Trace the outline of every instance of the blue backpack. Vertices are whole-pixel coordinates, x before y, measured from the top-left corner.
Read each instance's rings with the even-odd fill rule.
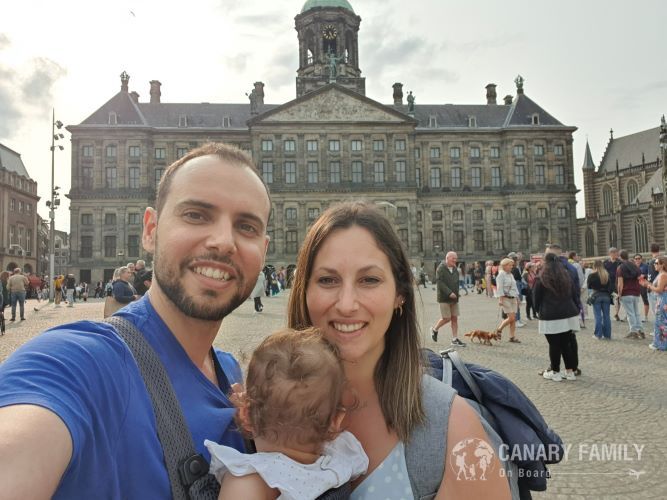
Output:
[[[518,486],[521,500],[528,500],[532,498],[531,491],[545,491],[547,487],[547,480],[550,476],[546,465],[560,462],[565,454],[561,438],[549,427],[540,413],[528,397],[512,382],[501,374],[479,365],[464,363],[456,351],[450,349],[442,351],[440,355],[428,349],[421,349],[427,373],[453,387],[461,397],[466,398],[471,403],[497,433],[505,445],[505,451],[518,470]],[[533,451],[532,455],[525,450]]]

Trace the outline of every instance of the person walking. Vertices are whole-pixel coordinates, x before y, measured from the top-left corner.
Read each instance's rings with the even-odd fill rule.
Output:
[[[75,278],[73,274],[68,274],[64,281],[64,285],[66,292],[67,301],[68,307],[74,307],[74,295],[76,291],[76,282]]]
[[[515,336],[516,328],[516,315],[518,304],[519,291],[512,270],[515,265],[515,261],[511,258],[505,258],[500,263],[500,269],[496,279],[496,295],[499,300],[499,305],[506,317],[496,329],[497,333],[502,334],[503,329],[509,325],[510,333],[509,342],[516,343],[521,343]]]
[[[650,244],[651,258],[647,264],[647,271],[646,280],[651,284],[659,274],[655,265],[656,261],[660,255],[660,246],[656,243]],[[648,289],[648,294],[649,308],[650,312],[655,313],[657,300],[657,294]],[[653,328],[649,328],[650,332]]]
[[[485,266],[485,271],[484,275],[485,283],[485,288],[487,297],[494,297],[493,285],[492,287],[493,271],[492,267],[493,265],[493,261],[486,261]]]
[[[254,309],[257,314],[263,311],[263,305],[261,299],[265,289],[266,283],[266,278],[264,272],[260,271],[257,280],[253,289],[251,295],[254,301]]]
[[[419,271],[419,286],[424,286],[422,287],[427,288],[426,279],[426,275],[424,267],[424,262],[421,262],[421,265]]]
[[[626,311],[628,323],[630,331],[625,338],[645,338],[645,334],[642,327],[640,318],[639,303],[640,290],[639,279],[641,273],[638,267],[630,260],[627,250],[621,250],[620,255],[621,264],[618,267],[616,276],[617,280],[617,291],[619,295],[621,304]]]
[[[615,313],[614,317],[616,321],[621,321],[619,314],[621,305],[620,296],[617,291],[617,268],[621,265],[621,261],[619,258],[619,252],[617,248],[611,247],[608,252],[609,258],[603,263],[614,285],[614,292],[617,296],[615,303]]]
[[[643,305],[643,318],[641,319],[641,323],[646,323],[648,319],[649,311],[648,289],[640,285],[640,295]],[[648,274],[648,264],[643,261],[643,257],[640,253],[636,253],[633,258],[634,264],[639,268],[640,274],[640,282],[642,278],[647,278]]]
[[[5,300],[5,286],[3,280],[0,279],[0,336],[5,335],[5,320],[4,316]]]
[[[25,321],[25,305],[26,293],[29,283],[27,278],[18,267],[14,269],[13,274],[8,280],[8,284],[11,306],[11,316],[10,321],[14,322],[16,318],[16,305],[19,304],[20,320]]]
[[[517,301],[517,308],[515,312],[516,323],[516,327],[519,329],[527,325],[521,321],[521,312],[520,308],[522,300],[522,294],[523,288],[522,275],[520,267],[519,255],[514,252],[510,252],[507,257],[513,261],[513,265],[511,269],[511,273],[515,280],[518,292]]]
[[[610,308],[612,300],[611,295],[614,289],[613,283],[601,260],[594,261],[592,272],[589,275],[586,282],[586,288],[592,291],[588,301],[593,307],[595,322],[594,333],[594,337],[600,340],[604,339],[611,340],[611,327]]]
[[[667,256],[660,256],[655,258],[654,265],[658,273],[652,284],[645,279],[641,280],[641,285],[656,295],[655,321],[653,341],[649,346],[652,350],[667,351]]]
[[[479,262],[475,262],[473,272],[474,283],[475,291],[479,294],[483,293],[482,281],[484,276],[483,270]]]
[[[570,251],[568,254],[568,262],[576,271],[578,278],[578,282],[580,286],[580,325],[581,329],[585,329],[585,309],[586,303],[584,295],[585,285],[585,275],[584,270],[580,262],[580,258],[575,251]]]
[[[451,323],[452,333],[452,338],[451,345],[457,347],[465,347],[465,343],[458,339],[459,293],[459,275],[457,267],[457,254],[451,251],[446,254],[445,259],[437,268],[436,273],[437,299],[440,309],[441,317],[431,329],[431,336],[433,341],[437,343],[438,335],[438,330],[447,323]]]
[[[537,314],[534,307],[533,300],[533,289],[536,276],[537,276],[535,266],[532,262],[527,262],[524,267],[524,270],[522,274],[522,281],[524,281],[526,302],[526,316],[528,320],[537,319]],[[531,311],[532,313],[532,319],[531,316]]]
[[[539,316],[538,332],[544,334],[549,346],[550,369],[543,371],[543,377],[555,381],[560,381],[564,378],[560,371],[560,359],[562,355],[566,371],[565,376],[566,380],[576,380],[575,370],[577,366],[576,355],[573,350],[572,338],[572,331],[579,331],[579,309],[578,304],[579,288],[560,261],[559,256],[554,253],[546,253],[542,272],[536,277],[533,293],[534,304]]]
[[[459,290],[463,290],[464,291],[466,296],[469,294],[468,289],[466,285],[465,279],[466,275],[465,265],[461,264],[457,269],[458,270],[459,280]]]

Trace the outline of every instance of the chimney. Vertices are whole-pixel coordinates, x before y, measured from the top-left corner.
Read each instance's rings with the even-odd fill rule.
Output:
[[[497,105],[497,101],[496,84],[490,83],[486,86],[486,93],[487,105]]]
[[[135,91],[131,91],[133,92],[130,92],[131,99],[132,99],[134,103],[138,104],[139,102],[139,94]]]
[[[263,105],[264,103],[264,83],[262,82],[255,82],[254,84],[254,88],[255,94],[257,97],[257,104],[259,105]]]
[[[156,80],[152,80],[150,83],[150,104],[159,104],[160,102],[161,92],[160,88],[162,83]]]
[[[128,92],[128,88],[130,76],[124,71],[123,71],[120,76],[121,82],[121,91],[124,92]]]
[[[394,105],[403,105],[403,92],[402,90],[403,84],[398,82],[393,84],[393,93]]]
[[[511,105],[513,101],[513,96],[511,95],[506,95],[504,98],[504,104],[507,105]]]

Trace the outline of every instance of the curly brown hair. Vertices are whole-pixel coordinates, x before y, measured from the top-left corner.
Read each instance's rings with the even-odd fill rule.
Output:
[[[315,327],[299,331],[285,328],[265,338],[253,353],[248,369],[246,383],[246,392],[242,403],[247,411],[247,422],[239,422],[252,437],[261,437],[278,444],[322,444],[336,437],[339,431],[331,426],[342,407],[342,401],[347,384],[337,348],[332,344]]]

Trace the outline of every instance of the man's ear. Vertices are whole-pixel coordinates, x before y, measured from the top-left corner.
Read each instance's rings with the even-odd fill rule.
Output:
[[[144,214],[143,224],[142,241],[143,248],[149,253],[154,254],[155,250],[156,233],[158,220],[158,212],[153,208],[147,207]]]

